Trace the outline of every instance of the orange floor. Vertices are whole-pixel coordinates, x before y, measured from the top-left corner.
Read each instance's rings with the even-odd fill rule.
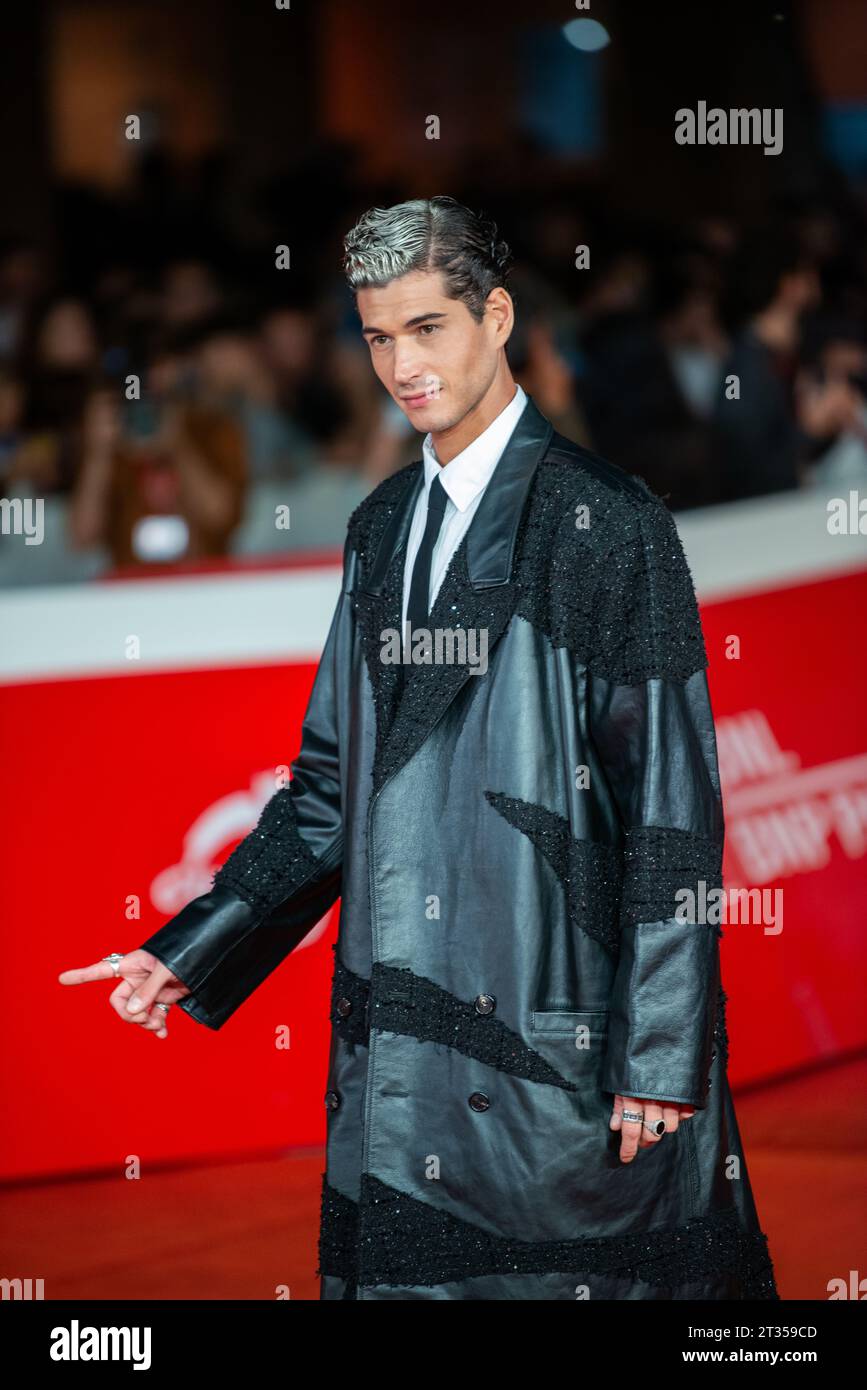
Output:
[[[4,1187],[0,1194],[0,1274],[44,1277],[46,1299],[275,1299],[279,1286],[287,1285],[292,1299],[317,1299],[316,1248],[323,1152],[315,1149],[283,1157],[182,1168],[152,1175],[147,1183],[100,1178]],[[762,1224],[768,1234],[782,1298],[826,1299],[828,1280],[864,1267],[865,1192],[864,1159],[867,1125],[864,1102],[867,1060],[860,1059],[736,1096],[737,1111]]]

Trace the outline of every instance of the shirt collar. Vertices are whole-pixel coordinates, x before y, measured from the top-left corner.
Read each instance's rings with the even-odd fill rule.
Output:
[[[429,432],[422,443],[426,494],[435,476],[439,476],[444,489],[458,510],[463,512],[488,483],[525,406],[528,397],[521,386],[517,385],[515,395],[488,427],[446,465],[441,467],[436,455]]]

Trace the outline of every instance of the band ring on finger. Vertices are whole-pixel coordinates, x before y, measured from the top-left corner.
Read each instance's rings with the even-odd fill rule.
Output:
[[[653,1134],[660,1137],[665,1131],[665,1121],[661,1118],[654,1122],[644,1121],[644,1112],[630,1111],[624,1109],[622,1113],[622,1117],[624,1121],[639,1123],[643,1122],[645,1127]]]
[[[113,972],[116,977],[119,975],[119,963],[123,958],[123,954],[115,952],[102,958],[103,960],[107,961],[111,964]]]
[[[166,1003],[158,1003],[154,1006],[161,1010],[166,1014],[169,1012],[171,1005]]]

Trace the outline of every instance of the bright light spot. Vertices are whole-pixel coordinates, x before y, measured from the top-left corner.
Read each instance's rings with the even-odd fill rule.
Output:
[[[575,18],[563,26],[563,33],[568,42],[578,49],[585,52],[596,52],[608,45],[610,41],[610,36],[604,26],[598,20],[586,18]]]

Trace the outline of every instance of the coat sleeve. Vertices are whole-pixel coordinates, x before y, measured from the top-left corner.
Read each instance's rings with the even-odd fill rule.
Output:
[[[627,512],[613,528],[594,620],[595,639],[588,674],[588,725],[598,762],[595,772],[606,780],[606,800],[619,824],[623,854],[619,954],[610,1002],[609,1032],[602,1076],[602,1088],[613,1093],[705,1107],[720,987],[718,910],[724,831],[715,731],[706,676],[707,659],[692,580],[672,514],[647,488],[645,496],[632,497]]]
[[[343,581],[303,723],[301,751],[291,766],[291,781],[270,798],[254,827],[215,874],[209,891],[191,901],[171,920],[140,944],[171,969],[191,991],[178,1005],[194,1019],[214,1029],[219,1028],[309,932],[340,896],[343,852],[343,817],[341,783],[341,727],[348,697],[353,621],[351,596],[357,556],[348,539],[344,548]]]

